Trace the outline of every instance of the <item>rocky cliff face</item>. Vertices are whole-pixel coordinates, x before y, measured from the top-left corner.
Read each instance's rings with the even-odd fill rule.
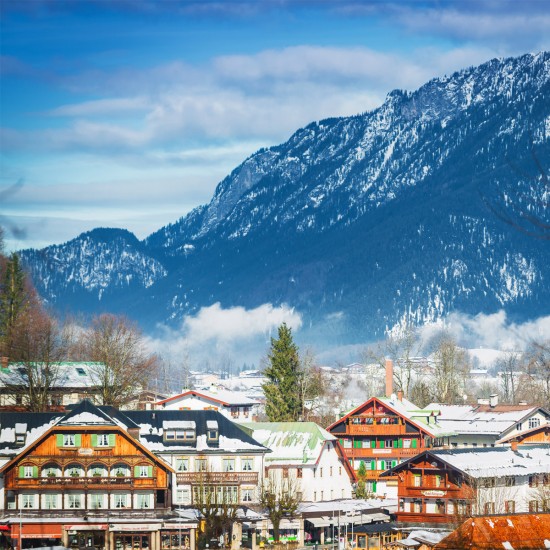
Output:
[[[143,323],[177,322],[182,316],[219,300],[225,306],[287,303],[300,311],[319,339],[329,335],[341,342],[372,337],[405,316],[416,322],[432,321],[456,309],[469,313],[488,312],[504,307],[510,315],[525,318],[545,313],[543,303],[550,304],[550,242],[517,229],[523,212],[536,219],[548,217],[544,171],[550,171],[550,53],[494,61],[429,82],[415,92],[392,91],[379,109],[352,117],[323,120],[299,130],[284,144],[261,150],[247,159],[219,184],[211,201],[140,242],[126,232],[107,230],[85,234],[65,245],[22,253],[41,294],[58,307],[93,310],[105,306],[106,296],[113,310],[123,310]]]

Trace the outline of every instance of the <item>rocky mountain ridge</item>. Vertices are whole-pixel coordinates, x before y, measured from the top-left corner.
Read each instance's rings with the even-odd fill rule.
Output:
[[[63,245],[22,252],[39,291],[53,306],[92,312],[106,307],[126,313],[150,328],[159,322],[177,324],[184,316],[218,301],[225,307],[286,303],[302,313],[314,339],[333,338],[339,342],[373,338],[405,316],[415,323],[433,321],[455,310],[486,313],[503,308],[516,319],[541,315],[550,301],[549,241],[526,235],[494,214],[518,203],[533,216],[548,216],[540,199],[545,187],[540,169],[550,170],[550,54],[542,53],[491,62],[431,81],[414,92],[392,91],[380,108],[360,115],[317,121],[299,130],[285,143],[256,152],[220,182],[211,201],[140,241],[126,231],[101,229],[86,233]]]

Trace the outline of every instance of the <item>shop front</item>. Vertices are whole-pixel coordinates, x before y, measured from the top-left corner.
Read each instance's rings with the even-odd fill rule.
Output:
[[[19,550],[22,548],[29,549],[47,546],[58,546],[62,544],[62,526],[58,523],[23,523],[15,522],[10,525],[10,529],[9,534],[6,530],[6,535],[10,542],[10,546],[15,550]],[[22,529],[22,542],[21,539],[21,527]]]
[[[71,525],[65,526],[65,546],[73,550],[106,550],[106,533],[108,528],[108,524],[85,524],[83,525]]]

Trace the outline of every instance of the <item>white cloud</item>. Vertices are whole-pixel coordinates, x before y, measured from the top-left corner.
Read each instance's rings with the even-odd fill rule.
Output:
[[[177,330],[163,325],[158,327],[156,336],[149,339],[149,348],[155,351],[162,350],[162,354],[175,363],[184,356],[189,357],[194,368],[200,369],[205,361],[219,363],[231,359],[240,362],[249,362],[259,365],[268,348],[271,336],[276,336],[277,328],[284,322],[296,333],[302,325],[301,314],[286,305],[275,307],[269,303],[250,309],[239,307],[223,308],[218,302],[211,306],[201,308],[197,314],[186,316]]]
[[[474,316],[461,313],[452,313],[442,323],[435,325],[427,325],[421,328],[421,334],[424,342],[429,341],[432,336],[443,329],[454,337],[460,345],[472,348],[484,348],[497,349],[505,351],[517,351],[524,350],[534,341],[540,342],[550,340],[550,316],[545,316],[522,323],[517,323],[509,320],[505,312],[502,310],[492,314],[485,314],[481,313]]]

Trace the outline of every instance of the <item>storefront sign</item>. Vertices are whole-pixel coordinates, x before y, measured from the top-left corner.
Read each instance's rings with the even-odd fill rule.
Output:
[[[390,454],[392,453],[392,449],[372,449],[373,454]]]
[[[432,490],[428,490],[426,491],[422,491],[422,493],[424,496],[433,497],[441,497],[446,495],[446,491]]]

